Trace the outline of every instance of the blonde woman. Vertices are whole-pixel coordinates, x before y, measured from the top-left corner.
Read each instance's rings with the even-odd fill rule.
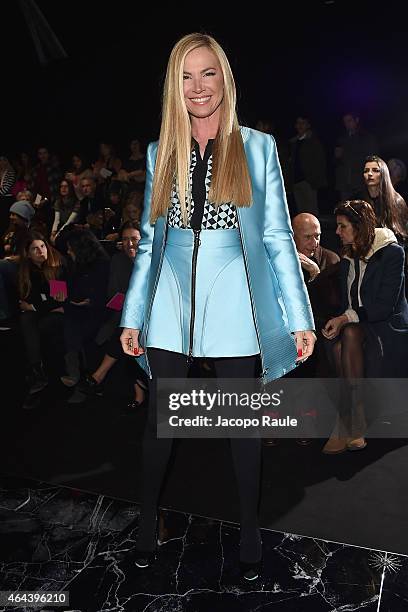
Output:
[[[255,376],[256,359],[260,357],[264,383],[279,378],[312,353],[315,340],[313,319],[294,244],[274,140],[271,136],[239,126],[236,113],[236,91],[230,65],[222,48],[211,36],[190,33],[174,46],[169,59],[163,97],[162,122],[159,142],[148,147],[146,186],[139,250],[125,301],[121,323],[124,328],[121,339],[124,352],[138,357],[154,383],[161,377],[186,378],[189,365],[196,357],[212,358],[217,376],[249,378]],[[239,491],[241,520],[240,557],[242,575],[248,580],[257,579],[261,557],[261,539],[257,521],[260,463],[260,438],[235,438],[230,442]],[[136,565],[146,568],[154,558],[157,502],[172,444],[172,439],[158,439],[156,432],[156,392],[152,384],[148,419],[144,440],[143,493]]]

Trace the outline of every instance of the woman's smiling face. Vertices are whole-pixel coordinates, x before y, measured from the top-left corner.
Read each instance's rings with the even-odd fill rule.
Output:
[[[207,118],[214,114],[222,103],[224,92],[224,83],[223,76],[220,64],[215,54],[207,46],[201,46],[189,52],[185,59],[183,73],[183,88],[185,101],[188,112],[195,117],[200,118]]]

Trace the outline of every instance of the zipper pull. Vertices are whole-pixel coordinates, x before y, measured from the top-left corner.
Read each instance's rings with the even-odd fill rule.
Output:
[[[195,229],[194,232],[194,246],[199,246],[201,245],[201,241],[199,237],[200,235],[200,230]]]

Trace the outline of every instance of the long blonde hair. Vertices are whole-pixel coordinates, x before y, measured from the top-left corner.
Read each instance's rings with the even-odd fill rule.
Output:
[[[174,180],[181,207],[183,222],[187,224],[191,198],[189,182],[189,174],[191,151],[191,124],[184,98],[183,87],[183,74],[185,58],[190,51],[202,46],[209,48],[219,60],[224,80],[224,93],[221,105],[220,127],[213,146],[212,180],[208,199],[216,206],[230,202],[237,206],[250,206],[252,202],[252,193],[251,180],[236,111],[236,92],[234,79],[226,54],[218,43],[210,36],[199,33],[193,33],[185,36],[179,40],[173,48],[168,63],[163,93],[162,112],[162,120],[152,192],[151,222],[154,223],[158,217],[166,215],[170,203]]]

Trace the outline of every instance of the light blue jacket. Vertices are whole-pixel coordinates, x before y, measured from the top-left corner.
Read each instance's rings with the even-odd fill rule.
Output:
[[[249,208],[237,208],[237,213],[250,293],[262,364],[262,379],[264,384],[280,377],[294,368],[297,355],[294,339],[290,332],[314,329],[313,317],[293,237],[276,147],[273,137],[243,126],[241,130],[252,183],[253,203]],[[152,182],[158,143],[151,143],[148,148],[145,196],[139,247],[122,314],[121,326],[141,330],[141,345],[145,344],[151,309],[162,265],[166,236],[166,217],[160,217],[153,227],[150,222]],[[146,355],[139,358],[140,364],[151,377]]]

